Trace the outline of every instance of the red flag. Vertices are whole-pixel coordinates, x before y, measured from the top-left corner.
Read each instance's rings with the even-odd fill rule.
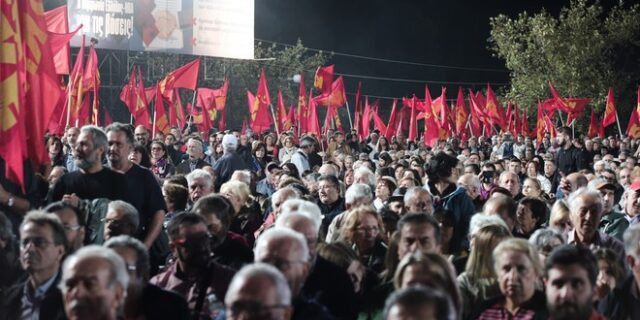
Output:
[[[516,103],[514,106],[513,115],[513,117],[512,134],[515,136],[522,133],[520,131],[521,129],[521,123],[519,115],[518,106]]]
[[[640,119],[639,119],[637,110],[633,110],[631,114],[631,117],[627,127],[626,134],[630,137],[635,139],[640,138]]]
[[[82,80],[83,82],[83,90],[85,93],[91,90],[93,91],[92,113],[91,114],[92,119],[91,123],[97,126],[98,122],[99,94],[100,80],[100,76],[98,68],[98,59],[94,43],[92,43],[87,60]]]
[[[606,106],[602,121],[602,127],[605,128],[612,124],[616,122],[616,114],[617,116],[616,108],[614,102],[613,91],[611,87],[610,86],[607,99]],[[592,112],[593,114],[593,109]]]
[[[136,97],[135,95],[137,86],[136,75],[136,69],[134,65],[131,70],[129,77],[129,80],[123,87],[120,94],[120,99],[127,107],[131,114],[135,117],[136,101]]]
[[[584,111],[590,100],[589,98],[562,98],[557,91],[550,80],[548,83],[551,93],[553,97],[552,104],[547,101],[545,103],[545,110],[550,111],[558,109],[568,114],[566,122],[566,126],[571,125],[574,119],[579,117]]]
[[[346,102],[346,96],[344,84],[342,75],[335,80],[331,86],[331,89],[329,93],[326,93],[316,97],[318,104],[325,106],[334,108],[344,106]]]
[[[468,114],[466,110],[462,88],[463,87],[459,87],[456,104],[455,115],[455,130],[458,135],[462,135],[467,124]]]
[[[58,101],[60,94],[59,79],[55,72],[44,16],[42,2],[5,0],[0,3],[0,28],[2,32],[0,58],[0,155],[5,161],[5,176],[22,187],[24,192],[23,162],[27,159],[32,160],[37,167],[49,161],[47,151],[43,139],[46,128]]]
[[[390,116],[387,127],[387,129],[384,134],[384,135],[387,139],[389,141],[394,134],[399,126],[399,121],[397,121],[396,106],[397,108],[397,99],[394,99]]]
[[[486,109],[486,113],[489,117],[491,119],[491,123],[499,125],[502,130],[505,131],[507,130],[505,118],[504,111],[502,106],[495,95],[489,83],[487,86]]]
[[[359,140],[361,141],[363,140],[362,131],[361,120],[362,116],[362,112],[360,104],[361,86],[361,82],[358,82],[358,85],[356,93],[355,102],[354,113],[354,117],[353,124],[357,131]]]
[[[137,73],[137,83],[134,89],[135,102],[134,113],[134,117],[137,125],[142,125],[146,128],[151,128],[151,122],[149,113],[148,108],[148,101],[151,99],[147,97],[146,92],[141,74],[141,71],[138,65],[136,69]]]
[[[269,130],[271,123],[271,119],[268,108],[271,103],[266,81],[266,77],[263,68],[259,81],[258,88],[256,93],[254,102],[250,108],[250,113],[251,117],[250,122],[251,128],[257,133],[261,133],[265,131]]]
[[[296,111],[296,110],[295,106],[291,105],[289,108],[289,110],[284,123],[283,128],[284,131],[287,131],[292,129],[293,125],[296,121],[296,115],[295,117]]]
[[[173,97],[173,90],[176,88],[185,88],[195,90],[196,88],[201,59],[198,58],[175,70],[166,75],[159,83],[159,89],[163,96],[170,101]]]
[[[512,118],[512,105],[510,101],[508,101],[507,104],[507,110],[505,116],[506,116],[507,128],[510,131],[512,131],[512,127],[513,123]]]
[[[154,118],[155,128],[153,129],[165,133],[169,130],[169,124],[167,119],[166,114],[164,103],[164,99],[158,82],[155,87],[156,91],[154,109]],[[155,132],[154,130],[153,134],[155,137]]]
[[[481,119],[484,119],[481,114],[481,110],[473,93],[469,90],[470,114],[470,131],[472,136],[477,137],[482,135]]]
[[[297,108],[297,125],[300,131],[300,132],[304,133],[308,131],[308,124],[309,112],[308,107],[306,101],[306,92],[303,73],[301,71],[300,75],[300,79],[299,94]]]
[[[224,109],[222,109],[220,113],[220,119],[218,123],[218,130],[220,131],[224,131],[226,128],[226,110]]]
[[[380,133],[383,133],[387,131],[387,127],[384,123],[384,122],[380,117],[378,113],[379,108],[376,108],[373,114],[374,120],[374,124],[377,130],[379,130]]]
[[[278,120],[276,124],[277,125],[280,132],[284,130],[286,122],[287,122],[288,116],[284,102],[281,90],[278,90],[277,105],[277,118]]]
[[[440,125],[434,116],[432,112],[426,111],[424,114],[424,143],[428,146],[432,147],[436,144],[439,139],[446,139],[447,134],[445,129]]]
[[[69,33],[68,26],[67,6],[64,5],[57,8],[44,12],[44,16],[46,24],[46,29],[49,35],[51,50],[55,67],[56,73],[61,75],[64,74],[69,74],[69,64],[70,48],[68,44],[69,41],[82,26],[81,24],[75,31]]]
[[[317,113],[317,104],[314,98],[310,94],[309,98],[308,113],[308,121],[307,126],[308,130],[305,132],[314,134],[318,137],[320,137],[321,133],[318,116]]]
[[[539,146],[542,142],[544,136],[545,130],[545,125],[544,112],[540,103],[539,102],[537,108],[537,112],[536,131],[537,143]]]
[[[442,91],[441,96],[431,102],[431,109],[436,120],[439,126],[440,127],[446,130],[451,130],[452,128],[450,118],[450,112],[448,106],[446,102],[446,87],[442,87]],[[425,110],[427,113],[430,109],[426,106]]]
[[[363,138],[361,139],[363,139],[369,136],[370,132],[370,127],[371,111],[372,113],[371,107],[368,101],[368,97],[366,95],[365,97],[365,105],[363,113],[361,126],[362,126],[361,134]]]
[[[318,67],[315,74],[314,85],[316,89],[320,90],[322,95],[328,95],[332,90],[332,86],[334,70],[334,65],[330,65],[325,67]]]
[[[601,124],[597,121],[597,117],[595,113],[595,110],[592,109],[591,115],[590,118],[590,124],[588,130],[588,138],[593,138],[597,136],[604,137],[604,127],[600,125]]]
[[[414,94],[413,98],[409,99],[403,98],[403,104],[404,102],[406,107],[407,106],[411,108],[411,113],[409,127],[409,134],[408,139],[411,141],[415,141],[417,137],[418,132],[417,127],[417,121],[416,117],[417,107],[416,98]]]
[[[80,48],[79,48],[74,65],[69,77],[69,82],[67,86],[67,92],[66,94],[69,111],[69,123],[75,122],[77,123],[82,106],[83,88],[84,62],[84,43],[85,37],[83,34]],[[68,93],[70,89],[70,95]]]
[[[637,102],[636,111],[639,115],[640,113],[640,87],[639,85],[637,92]]]
[[[527,136],[531,136],[531,133],[528,126],[528,122],[526,108],[522,108],[522,115],[521,128],[520,130],[522,135],[526,137]]]

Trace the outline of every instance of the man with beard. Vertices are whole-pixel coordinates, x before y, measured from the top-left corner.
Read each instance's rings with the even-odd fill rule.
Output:
[[[74,161],[73,150],[75,149],[75,145],[80,132],[80,129],[76,127],[68,127],[65,133],[66,144],[65,153],[63,157],[63,163],[66,169],[70,172],[78,170],[77,166],[76,166]]]
[[[624,232],[624,245],[627,253],[626,260],[628,266],[631,272],[631,276],[621,283],[616,285],[615,289],[601,300],[598,306],[598,311],[609,319],[640,319],[640,228],[640,224],[633,224]]]
[[[334,218],[345,210],[345,203],[344,199],[340,197],[339,185],[339,181],[335,176],[329,175],[324,175],[319,178],[318,187],[319,187],[318,194],[319,199],[318,206],[320,207],[322,215],[324,216],[322,224],[322,234],[326,234],[329,227]]]
[[[122,258],[117,254],[113,250],[95,245],[82,248],[65,260],[62,270],[62,280],[60,286],[63,296],[64,308],[68,319],[76,320],[93,319],[114,320],[119,318],[119,310],[123,306],[129,279],[126,266]]]
[[[593,309],[592,304],[599,270],[595,255],[589,249],[567,245],[564,245],[555,249],[546,260],[544,284],[546,288],[547,306],[552,320],[595,320],[604,318]]]
[[[138,125],[135,129],[135,142],[143,146],[149,151],[149,145],[151,140],[150,137],[150,133],[148,129],[142,125]]]
[[[558,170],[560,174],[568,175],[573,172],[577,172],[582,169],[584,169],[584,165],[586,162],[584,159],[584,154],[574,146],[571,140],[572,132],[571,128],[567,127],[562,127],[559,131],[557,138],[557,142],[560,147],[557,152],[555,161]]]
[[[95,126],[88,125],[82,128],[78,137],[73,151],[75,164],[79,170],[63,175],[55,185],[53,190],[52,201],[58,201],[62,200],[77,208],[80,200],[83,199],[91,200],[99,198],[106,198],[112,200],[127,200],[128,191],[126,176],[102,165],[102,160],[107,150],[107,137],[103,130]]]
[[[64,319],[64,313],[61,294],[57,286],[60,279],[59,272],[59,267],[68,245],[63,227],[59,220],[56,216],[40,211],[32,211],[26,215],[20,227],[20,263],[28,275],[27,279],[8,289],[0,299],[0,319]],[[7,272],[5,269],[0,272]]]
[[[168,229],[171,250],[176,262],[166,268],[164,272],[157,275],[151,279],[150,283],[167,290],[175,291],[186,299],[192,314],[204,318],[213,319],[223,309],[222,302],[234,273],[232,270],[212,261],[211,238],[206,222],[202,216],[191,213],[184,213],[174,217],[169,224]]]

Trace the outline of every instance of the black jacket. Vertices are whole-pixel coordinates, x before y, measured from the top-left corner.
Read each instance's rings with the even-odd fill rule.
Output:
[[[581,150],[576,148],[572,145],[569,149],[560,148],[557,152],[556,159],[555,163],[558,171],[567,175],[585,168],[585,162],[586,164],[585,156]]]
[[[62,292],[57,287],[60,280],[61,272],[59,272],[54,282],[46,292],[40,306],[39,315],[39,319],[44,320],[51,320],[66,319],[63,302]],[[9,288],[4,294],[0,300],[0,320],[11,320],[20,319],[22,300],[25,286],[29,280],[28,279]]]
[[[357,313],[356,295],[351,280],[345,270],[331,262],[318,255],[315,263],[306,281],[302,290],[302,294],[317,301],[328,308],[330,312],[339,319],[354,319]]]
[[[192,171],[190,168],[189,161],[188,159],[183,161],[176,167],[176,173],[185,175],[191,172]],[[210,164],[201,159],[198,159],[195,166],[198,170],[206,166],[209,166]]]
[[[640,300],[638,297],[638,291],[634,276],[629,276],[620,286],[616,288],[601,300],[598,305],[598,312],[609,319],[612,320],[640,319]]]

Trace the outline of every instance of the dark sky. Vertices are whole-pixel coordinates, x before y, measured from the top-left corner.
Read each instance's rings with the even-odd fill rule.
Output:
[[[305,46],[343,53],[437,65],[487,69],[497,69],[499,72],[410,65],[358,59],[336,55],[331,62],[336,64],[336,72],[350,74],[431,81],[430,86],[432,96],[440,95],[441,81],[456,82],[479,82],[475,87],[463,83],[463,88],[471,87],[477,89],[489,82],[496,84],[508,83],[508,74],[502,61],[493,57],[487,48],[489,33],[489,18],[504,13],[514,17],[521,11],[538,12],[544,7],[553,14],[557,14],[560,7],[568,4],[568,0],[467,1],[433,0],[414,1],[368,0],[255,0],[255,38],[291,44],[300,38]],[[363,94],[399,97],[416,93],[421,98],[424,94],[424,83],[362,79],[345,77],[348,92],[355,92],[358,79],[363,82]],[[458,84],[448,84],[448,99],[456,98]]]

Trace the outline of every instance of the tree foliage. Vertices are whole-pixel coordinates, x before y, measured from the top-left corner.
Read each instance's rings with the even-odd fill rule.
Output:
[[[635,96],[640,77],[640,4],[628,6],[621,2],[606,11],[599,2],[583,0],[572,0],[569,6],[561,9],[558,16],[553,16],[545,10],[534,14],[524,12],[513,18],[502,14],[490,19],[491,30],[489,41],[489,48],[497,58],[505,59],[506,67],[510,70],[511,86],[504,94],[506,99],[517,102],[527,107],[534,120],[537,101],[550,97],[547,81],[551,80],[562,95],[568,97],[592,97],[592,105],[600,114],[604,107],[609,86],[613,87],[619,116],[624,126],[632,107],[635,107]],[[583,125],[588,122],[589,109],[578,123]]]
[[[264,68],[272,101],[275,109],[278,88],[283,91],[284,100],[287,107],[291,104],[297,104],[299,85],[291,80],[295,74],[303,74],[307,91],[313,84],[314,73],[317,67],[326,63],[331,56],[331,53],[319,52],[310,52],[299,39],[294,46],[283,46],[269,45],[259,42],[255,45],[254,60],[244,60],[207,57],[202,58],[198,87],[216,88],[222,86],[225,77],[229,79],[229,90],[226,108],[228,127],[239,127],[244,119],[248,119],[247,99],[246,90],[249,90],[255,94],[258,84],[261,69]],[[145,80],[147,86],[152,85],[163,77],[169,72],[194,59],[196,57],[175,54],[143,53],[141,59],[145,61],[147,70]],[[189,90],[181,90],[182,101],[191,102],[194,93]]]

